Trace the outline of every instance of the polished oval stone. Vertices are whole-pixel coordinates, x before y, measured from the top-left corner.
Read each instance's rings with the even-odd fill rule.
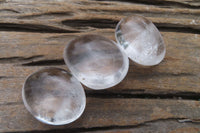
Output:
[[[121,51],[119,47],[112,41],[104,37],[97,35],[85,35],[77,38],[68,43],[65,49],[64,54],[64,58],[65,62],[72,73],[79,81],[89,88],[98,90],[99,89],[105,89],[113,86],[117,84],[123,80],[127,73],[129,65],[129,61],[127,56],[123,53]]]
[[[124,51],[131,60],[140,65],[146,66],[150,66],[159,64],[163,59],[165,55],[165,51],[166,53],[164,42],[160,33],[153,23],[149,20],[144,17],[136,15],[128,17],[127,17],[121,20],[116,27],[115,35],[119,46],[121,46]]]
[[[62,69],[56,68],[47,68],[38,71],[29,76],[25,82],[24,87],[23,85],[22,93],[23,101],[25,106],[28,110],[35,118],[44,123],[52,125],[61,125],[70,123],[78,119],[83,112],[85,108],[86,102],[86,98],[84,90],[82,86],[79,81],[66,71]]]

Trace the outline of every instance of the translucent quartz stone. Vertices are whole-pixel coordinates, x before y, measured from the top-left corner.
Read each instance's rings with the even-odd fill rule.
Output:
[[[123,80],[127,73],[129,65],[128,57],[123,53],[121,51],[119,47],[112,41],[104,37],[97,35],[85,35],[72,40],[66,47],[64,53],[64,59],[68,67],[76,78],[85,85],[90,88],[98,90],[99,89],[103,89],[111,87],[117,84],[121,81]]]
[[[80,116],[83,112],[85,108],[86,102],[86,98],[84,90],[80,82],[66,71],[62,69],[56,68],[46,68],[48,69],[43,69],[29,76],[26,81],[22,90],[22,95],[24,103],[25,106],[28,110],[35,118],[44,123],[54,125],[60,125],[67,124],[74,121],[80,117]]]
[[[141,16],[135,15],[133,16],[124,18],[117,24],[115,35],[119,46],[121,46],[129,58],[138,64],[145,66],[150,66],[158,64],[162,61],[165,55],[165,46],[162,37],[160,33],[153,23],[149,20]]]

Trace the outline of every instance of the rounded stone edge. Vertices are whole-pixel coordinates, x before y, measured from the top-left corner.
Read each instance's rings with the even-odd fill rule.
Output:
[[[96,34],[87,34],[79,36],[78,36],[68,42],[65,46],[63,54],[64,61],[67,66],[71,72],[72,75],[81,83],[86,86],[90,89],[98,91],[99,90],[103,90],[113,87],[117,85],[124,79],[128,72],[129,68],[129,59],[128,57],[124,52],[121,47],[118,46],[116,42],[104,36]],[[70,43],[74,41],[80,37],[88,36],[89,35],[93,35],[97,36],[102,37],[109,40],[119,49],[123,56],[123,58],[125,57],[126,59],[125,60],[128,65],[127,65],[125,69],[125,73],[122,77],[117,83],[109,85],[108,87],[104,88],[95,88],[89,87],[85,84],[80,81],[79,80],[76,76],[77,75],[74,75],[72,71],[73,69],[69,64],[69,63],[66,58],[65,56],[67,55],[66,50],[67,52],[67,48],[68,48]]]
[[[155,27],[158,31],[159,35],[160,35],[162,40],[163,40],[164,46],[164,54],[162,58],[162,60],[159,60],[161,61],[153,65],[145,65],[138,63],[128,56],[121,47],[120,47],[121,49],[129,59],[132,59],[130,60],[134,62],[134,64],[136,64],[138,66],[144,67],[148,67],[155,66],[161,63],[164,59],[166,55],[166,47],[163,37],[158,29],[152,21],[141,15],[135,14],[133,15],[127,16],[121,19],[120,20],[117,24],[115,28],[115,39],[117,44],[115,45],[119,46],[121,45],[117,38],[117,32],[116,32],[119,26],[125,19],[129,17],[138,16],[144,18],[146,20],[150,21]]]
[[[87,104],[85,91],[83,87],[79,81],[70,73],[64,69],[56,67],[44,67],[46,68],[42,68],[28,75],[25,80],[22,87],[22,100],[24,104],[25,107],[32,116],[39,121],[45,124],[56,126],[62,125],[66,125],[76,121],[78,119],[79,119],[84,112],[86,107],[86,103]],[[33,75],[43,70],[45,70],[46,69],[56,69],[64,71],[68,74],[73,76],[77,81],[83,89],[84,99],[84,104],[78,116],[73,119],[70,119],[72,120],[65,122],[67,123],[57,123],[55,124],[51,122],[44,121],[34,116],[33,111],[32,113],[31,108],[28,104],[25,98],[25,92],[24,94],[25,85],[28,79]]]

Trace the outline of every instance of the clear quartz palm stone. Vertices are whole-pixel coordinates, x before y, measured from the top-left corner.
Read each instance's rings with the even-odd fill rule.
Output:
[[[165,51],[166,53],[164,42],[160,33],[154,24],[149,20],[144,17],[136,15],[128,17],[127,17],[121,20],[116,27],[115,35],[119,46],[121,46],[124,51],[131,60],[140,65],[147,66],[151,66],[159,64],[163,59],[165,55]]]
[[[28,110],[35,118],[44,123],[52,125],[62,125],[70,123],[78,119],[83,112],[85,108],[86,102],[86,98],[84,90],[80,82],[66,71],[62,69],[56,68],[47,68],[38,71],[29,76],[25,82],[25,83],[22,90],[22,95],[23,101],[25,106]]]
[[[127,73],[129,65],[129,61],[128,58],[120,49],[114,42],[104,37],[97,35],[85,35],[77,38],[68,43],[68,44],[65,49],[64,54],[64,58],[65,62],[72,73],[79,81],[89,88],[97,90],[104,89],[111,87],[117,84],[123,80]]]

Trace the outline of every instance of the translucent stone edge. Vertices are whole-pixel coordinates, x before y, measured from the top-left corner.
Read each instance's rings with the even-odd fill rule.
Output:
[[[72,75],[77,81],[82,88],[83,89],[84,99],[84,104],[81,109],[81,112],[74,118],[61,123],[55,123],[46,121],[39,118],[35,116],[35,115],[31,110],[31,108],[28,104],[25,98],[25,92],[24,94],[25,85],[28,79],[33,75],[43,70],[52,68],[57,69],[59,69],[63,71],[67,72],[67,74],[72,74],[67,71],[61,68],[55,67],[46,67],[41,69],[40,69],[27,76],[27,78],[26,78],[22,88],[22,99],[25,107],[33,117],[37,119],[39,121],[45,124],[52,125],[64,125],[69,124],[77,120],[83,113],[86,107],[86,95],[83,87],[79,81]]]
[[[124,52],[126,56],[137,65],[139,66],[148,67],[155,66],[161,63],[165,57],[166,53],[166,46],[163,38],[160,32],[153,22],[152,21],[148,19],[155,27],[158,31],[160,36],[161,36],[162,39],[164,44],[164,53],[161,61],[153,65],[147,65],[141,64],[137,62],[128,56],[121,47],[120,47],[123,52],[123,54]],[[117,27],[119,27],[119,26],[126,18],[134,16],[139,16],[144,18],[147,19],[147,18],[141,15],[140,15],[134,14],[136,15],[128,16],[127,16],[121,19],[117,24],[115,28],[115,39],[117,43],[116,45],[118,46],[121,45],[117,38],[117,33],[116,30],[117,32]]]
[[[123,58],[125,61],[126,64],[127,62],[127,66],[125,66],[126,68],[125,67],[125,72],[123,76],[121,76],[123,77],[119,79],[117,83],[110,84],[108,87],[103,88],[99,87],[98,89],[98,87],[92,88],[94,87],[89,87],[90,85],[89,86],[86,84],[81,82],[81,80],[79,80],[79,78],[75,75],[74,75],[72,71],[73,69],[69,64],[68,60],[66,58],[66,54],[67,56],[66,52],[68,47],[71,42],[75,40],[79,37],[82,37],[80,36],[77,37],[73,39],[69,42],[67,44],[64,49],[63,55],[64,59],[64,61],[67,66],[71,72],[72,75],[80,82],[84,85],[93,90],[102,90],[110,88],[116,86],[118,84],[124,79],[128,72],[129,68],[129,61],[128,57],[121,48],[121,47],[118,46],[116,42],[110,39],[109,40],[119,49],[123,56]],[[94,34],[91,35],[95,35],[103,37],[107,39],[109,39],[105,37],[100,35]],[[86,34],[86,35],[90,35],[91,34]],[[84,36],[85,36],[85,35],[81,35]]]

